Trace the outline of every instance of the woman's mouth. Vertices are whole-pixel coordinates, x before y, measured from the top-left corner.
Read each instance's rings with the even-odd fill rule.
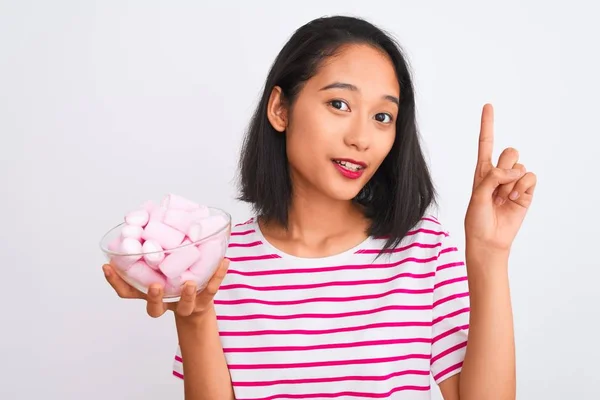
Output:
[[[366,167],[365,163],[357,161],[345,159],[333,159],[332,161],[340,173],[345,177],[351,179],[356,179],[360,177]]]

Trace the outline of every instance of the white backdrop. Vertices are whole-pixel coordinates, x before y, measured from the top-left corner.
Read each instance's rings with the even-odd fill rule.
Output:
[[[172,315],[155,320],[146,316],[143,302],[119,300],[104,281],[100,267],[104,260],[97,243],[104,231],[121,220],[122,213],[146,199],[173,192],[228,209],[240,221],[247,217],[250,209],[235,201],[234,175],[241,138],[273,58],[295,28],[316,17],[340,13],[366,17],[393,33],[405,47],[415,71],[419,121],[441,198],[440,219],[457,236],[461,236],[476,154],[481,105],[492,101],[496,110],[496,152],[509,145],[520,149],[524,164],[539,175],[536,199],[514,247],[510,269],[516,328],[519,399],[600,399],[598,329],[593,326],[600,315],[597,194],[598,160],[599,27],[593,27],[599,6],[585,0],[559,1],[349,1],[258,2],[58,1],[0,0],[0,223],[1,278],[4,302],[0,320],[0,399],[182,399],[182,385],[170,375],[176,339]]]

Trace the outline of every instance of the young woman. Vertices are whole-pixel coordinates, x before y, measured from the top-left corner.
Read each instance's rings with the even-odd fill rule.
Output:
[[[406,60],[393,40],[368,22],[347,16],[316,19],[298,30],[277,56],[267,79],[262,98],[251,121],[240,160],[241,199],[254,205],[255,217],[234,227],[227,256],[206,289],[198,294],[193,284],[188,282],[182,299],[176,304],[162,303],[162,288],[157,284],[146,296],[121,281],[108,264],[103,267],[108,280],[120,297],[146,299],[148,315],[155,317],[174,310],[180,350],[176,356],[174,374],[184,379],[185,399],[290,399],[373,398],[430,399],[430,374],[438,384],[445,400],[513,399],[515,395],[515,363],[508,269],[509,250],[531,203],[536,178],[520,164],[515,149],[503,151],[496,166],[492,164],[493,112],[490,104],[483,107],[478,157],[471,199],[465,218],[466,246],[464,259],[439,221],[428,212],[434,201],[434,189],[418,140],[413,85]]]

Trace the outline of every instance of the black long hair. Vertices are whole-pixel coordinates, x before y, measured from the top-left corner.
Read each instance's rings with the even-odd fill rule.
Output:
[[[396,137],[391,150],[373,176],[353,201],[362,205],[366,216],[372,221],[367,235],[388,238],[382,251],[396,246],[417,223],[435,200],[435,189],[420,145],[416,119],[413,83],[408,64],[399,44],[381,29],[362,19],[348,16],[334,16],[315,19],[299,28],[280,51],[270,69],[260,101],[252,117],[243,145],[239,162],[240,192],[238,199],[250,203],[258,216],[269,222],[276,222],[287,228],[288,212],[292,197],[292,187],[286,153],[286,136],[276,131],[271,125],[267,117],[268,100],[275,85],[281,87],[286,104],[290,107],[306,81],[315,75],[322,62],[348,44],[368,44],[386,53],[394,66],[400,89],[400,99],[399,112],[396,124]]]

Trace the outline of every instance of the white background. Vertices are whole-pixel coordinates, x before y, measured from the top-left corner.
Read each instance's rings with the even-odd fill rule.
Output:
[[[600,399],[598,330],[599,280],[598,154],[599,56],[598,4],[582,1],[338,1],[257,2],[143,1],[0,1],[0,205],[3,307],[0,319],[0,399],[182,399],[182,384],[170,375],[176,337],[171,314],[156,320],[146,317],[144,302],[119,300],[104,280],[100,267],[104,260],[97,245],[102,233],[120,221],[124,212],[146,199],[172,192],[229,210],[239,222],[248,216],[249,208],[235,201],[234,177],[241,138],[273,58],[294,30],[315,17],[341,13],[365,17],[391,32],[405,47],[415,72],[420,127],[440,196],[440,219],[455,236],[461,236],[475,160],[481,106],[492,101],[496,110],[496,155],[509,144],[520,150],[523,164],[538,174],[539,184],[533,206],[515,244],[510,269],[516,329],[519,399]]]

